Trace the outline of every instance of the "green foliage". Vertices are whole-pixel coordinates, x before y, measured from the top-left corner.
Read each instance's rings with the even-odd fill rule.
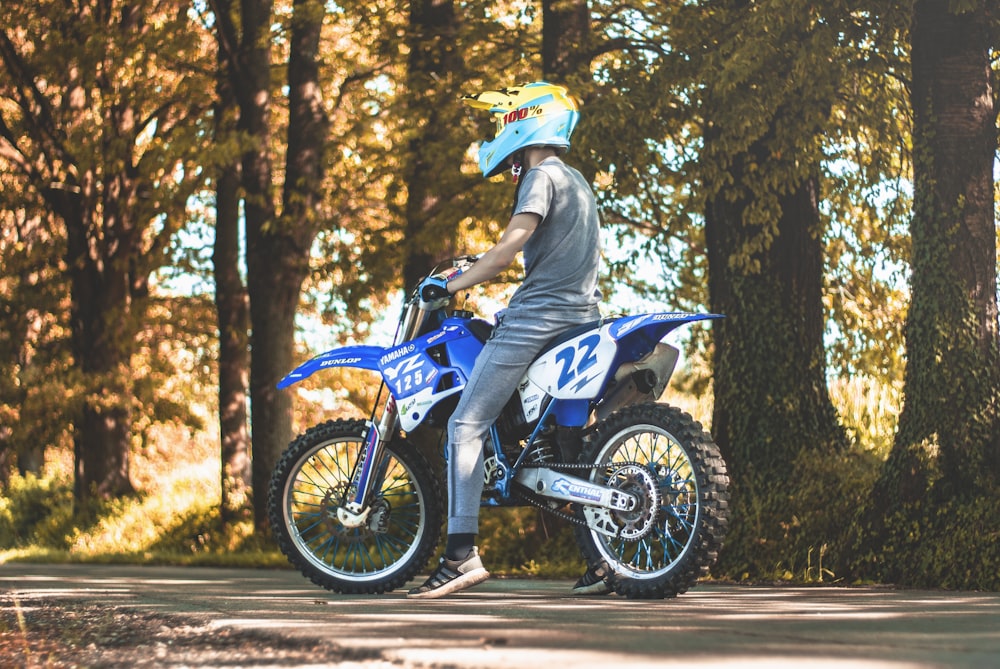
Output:
[[[11,477],[0,500],[0,551],[31,546],[66,550],[72,529],[72,486],[53,478],[40,478],[31,473],[24,477],[17,475]]]
[[[72,496],[72,484],[64,474],[55,473],[42,477],[13,475],[0,500],[0,561],[42,559],[52,561],[76,561],[190,564],[222,564],[238,566],[280,566],[287,564],[268,540],[254,535],[250,521],[223,526],[218,513],[218,458],[205,457],[204,444],[196,444],[193,462],[177,455],[158,456],[147,462],[144,471],[155,471],[156,476],[145,482],[147,489],[144,493],[113,500],[91,499],[85,508],[75,507]]]
[[[25,196],[22,182],[9,172],[0,175],[0,267],[4,268],[0,282],[0,458],[9,463],[15,462],[22,471],[36,471],[41,467],[42,452],[47,444],[67,444],[67,427],[74,414],[74,375],[69,371],[71,363],[68,336],[69,314],[65,310],[67,284],[65,274],[53,259],[53,254],[64,252],[64,243],[53,220],[35,198]]]
[[[937,502],[922,500],[898,509],[886,517],[882,541],[876,550],[861,542],[852,545],[851,570],[857,580],[902,583],[915,587],[1000,591],[1000,500],[994,496],[969,499],[953,499]]]
[[[792,463],[790,475],[786,478],[777,478],[751,470],[749,474],[731,481],[731,487],[741,498],[741,504],[733,507],[726,544],[714,575],[739,580],[811,580],[838,581],[844,578],[851,555],[851,537],[856,519],[880,470],[881,460],[871,452],[853,448],[844,453],[804,450]]]

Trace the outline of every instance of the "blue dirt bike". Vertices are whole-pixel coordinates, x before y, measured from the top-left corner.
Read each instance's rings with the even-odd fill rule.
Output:
[[[558,335],[535,359],[486,438],[483,506],[502,507],[532,505],[573,523],[576,540],[589,567],[603,567],[615,592],[634,598],[664,598],[683,593],[708,571],[722,545],[728,522],[728,476],[717,446],[699,423],[677,408],[658,402],[677,361],[678,350],[660,341],[675,328],[691,322],[720,317],[712,314],[650,313],[601,320]],[[443,519],[442,487],[438,475],[408,436],[420,425],[445,426],[493,324],[466,311],[447,312],[445,301],[426,302],[416,289],[404,304],[393,346],[349,346],[328,351],[299,366],[278,384],[283,389],[323,369],[353,367],[379,372],[383,382],[368,420],[335,420],[316,425],[297,437],[281,456],[269,484],[269,516],[278,544],[293,565],[319,586],[342,593],[380,593],[399,588],[422,571],[438,547]],[[475,258],[450,260],[453,267],[466,268]]]

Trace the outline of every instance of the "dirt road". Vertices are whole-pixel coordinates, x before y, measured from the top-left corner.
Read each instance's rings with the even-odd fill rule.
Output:
[[[632,601],[614,596],[582,599],[569,596],[570,581],[492,580],[468,592],[435,601],[408,601],[401,592],[371,597],[334,595],[315,587],[294,571],[163,567],[0,564],[0,666],[171,667],[405,667],[509,669],[538,666],[564,666],[579,669],[613,666],[794,667],[1000,667],[1000,594],[933,592],[881,588],[753,587],[705,584],[674,600]]]

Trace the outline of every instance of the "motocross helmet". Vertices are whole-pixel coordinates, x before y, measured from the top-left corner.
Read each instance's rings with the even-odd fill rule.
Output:
[[[494,138],[481,144],[478,156],[480,169],[487,179],[508,169],[507,158],[529,146],[550,146],[565,150],[570,147],[570,137],[579,119],[578,106],[565,87],[538,80],[534,83],[471,95],[463,96],[463,101],[473,108],[488,110],[496,123],[496,134]]]

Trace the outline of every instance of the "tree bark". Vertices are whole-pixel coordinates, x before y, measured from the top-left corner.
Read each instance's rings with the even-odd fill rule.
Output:
[[[589,49],[591,41],[591,16],[588,0],[542,0],[542,45],[541,50],[543,79],[573,87],[591,83],[590,71],[591,59]]]
[[[216,221],[213,254],[214,277],[216,287],[215,300],[219,338],[218,380],[219,420],[221,447],[221,491],[220,516],[225,525],[252,514],[251,456],[248,427],[247,392],[249,377],[249,301],[240,271],[241,253],[239,239],[240,168],[238,160],[220,165],[216,182]],[[219,74],[217,81],[217,94],[215,135],[218,143],[232,141],[238,109],[229,76],[231,53],[220,43]]]
[[[991,86],[990,47],[995,40],[986,7],[960,14],[953,13],[947,0],[919,0],[914,7],[912,31],[914,134],[914,210],[912,224],[912,297],[906,325],[907,364],[904,389],[904,405],[894,446],[874,496],[881,514],[919,504],[933,487],[937,497],[974,498],[997,489],[1000,472],[1000,380],[993,169],[997,140],[995,96]]]
[[[406,240],[403,267],[404,287],[410,288],[438,262],[457,253],[455,236],[457,221],[443,219],[443,211],[453,196],[449,184],[455,184],[465,148],[456,133],[459,113],[463,111],[454,101],[460,92],[462,62],[457,43],[458,21],[452,0],[413,0],[410,4],[410,51],[407,74],[407,118],[412,119],[414,127],[409,145],[404,175],[407,188],[405,211]]]

